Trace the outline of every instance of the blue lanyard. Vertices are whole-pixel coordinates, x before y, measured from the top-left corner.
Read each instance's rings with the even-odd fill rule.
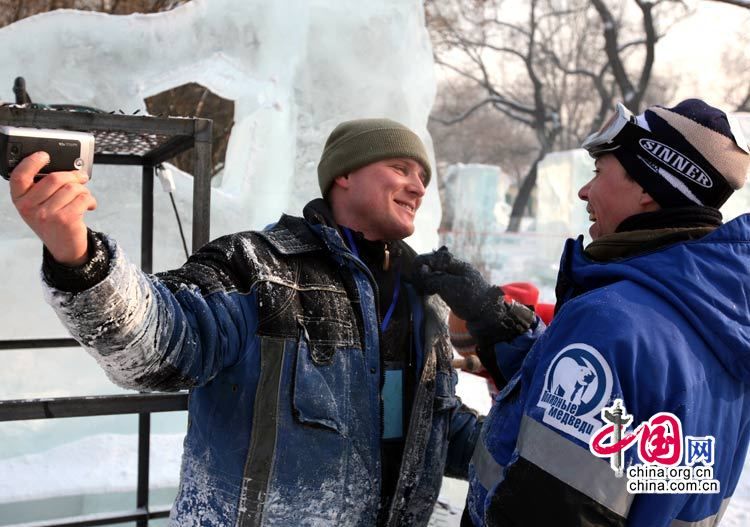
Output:
[[[396,270],[397,274],[396,279],[396,283],[394,288],[394,292],[392,301],[381,324],[381,332],[384,333],[388,325],[394,311],[397,303],[400,289],[400,272]]]
[[[346,227],[341,227],[344,233],[347,238],[348,243],[351,250],[356,257],[359,258],[358,250],[350,229]]]
[[[401,285],[400,273],[398,269],[396,269],[396,283],[394,289],[393,297],[391,303],[381,324],[381,333],[385,332],[391,319],[397,303],[400,291],[400,283]],[[359,253],[354,239],[351,233],[351,230],[345,227],[341,227],[346,237],[352,252],[359,259]]]

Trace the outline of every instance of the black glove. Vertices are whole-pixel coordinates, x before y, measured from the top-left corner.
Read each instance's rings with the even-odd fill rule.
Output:
[[[417,256],[414,261],[414,269],[412,274],[414,286],[423,294],[439,294],[457,316],[464,320],[473,320],[481,315],[482,304],[492,293],[492,287],[472,265],[454,257],[445,246],[434,252]]]
[[[492,342],[509,341],[528,330],[535,319],[533,311],[515,301],[504,302],[502,288],[495,286],[491,286],[472,265],[454,257],[445,246],[432,253],[420,255],[415,258],[412,273],[412,280],[416,288],[423,294],[439,294],[457,316],[465,320],[470,333],[480,342]]]

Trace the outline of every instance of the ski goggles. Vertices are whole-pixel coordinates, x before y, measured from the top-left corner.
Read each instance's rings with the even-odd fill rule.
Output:
[[[593,158],[604,153],[613,151],[619,148],[622,144],[616,140],[618,136],[628,125],[637,126],[647,131],[647,127],[639,126],[637,117],[631,112],[621,103],[617,103],[615,113],[604,123],[600,129],[587,137],[582,144],[582,148],[586,149]]]
[[[738,147],[746,153],[750,155],[750,143],[743,132],[739,122],[736,118],[732,115],[727,114],[727,118],[730,126],[730,130]]]
[[[605,153],[613,151],[628,143],[632,136],[641,137],[648,134],[651,130],[643,115],[637,116],[632,113],[621,103],[617,103],[615,112],[600,129],[587,137],[582,144],[582,148],[586,149],[593,158]],[[746,153],[750,155],[750,145],[738,121],[734,116],[726,114],[735,144]],[[621,134],[625,128],[630,128],[631,134]]]

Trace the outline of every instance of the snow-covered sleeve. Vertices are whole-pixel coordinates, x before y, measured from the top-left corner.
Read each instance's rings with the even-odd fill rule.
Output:
[[[43,279],[46,299],[75,339],[94,357],[113,382],[125,388],[148,390],[178,390],[206,383],[222,369],[236,362],[258,317],[249,290],[241,294],[232,282],[229,269],[233,256],[231,237],[225,237],[209,244],[191,257],[181,269],[156,275],[147,275],[131,263],[113,239],[103,236],[104,245],[109,254],[109,269],[105,278],[86,290],[76,293],[59,290]]]

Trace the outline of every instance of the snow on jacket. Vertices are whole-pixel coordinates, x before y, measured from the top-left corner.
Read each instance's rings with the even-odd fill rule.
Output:
[[[205,246],[180,269],[152,276],[139,272],[111,239],[104,238],[110,254],[110,270],[104,281],[76,295],[47,287],[47,298],[65,324],[117,384],[131,389],[159,390],[191,389],[180,486],[170,519],[181,526],[332,525],[375,526],[380,498],[380,463],[381,417],[378,315],[371,276],[365,265],[350,253],[335,229],[286,215],[270,230],[225,236]],[[421,298],[405,283],[412,309],[417,380],[400,476],[387,525],[427,525],[444,473],[464,478],[479,429],[476,414],[463,407],[455,396],[456,372],[452,369],[444,305],[435,297]]]
[[[526,346],[534,343],[519,369],[499,395],[486,420],[470,468],[469,512],[474,525],[617,525],[660,527],[709,526],[719,521],[737,485],[750,437],[750,215],[746,214],[703,237],[614,262],[593,262],[584,253],[581,239],[567,241],[560,268],[572,286],[561,298],[567,298],[549,327],[521,337]],[[630,430],[661,412],[670,412],[681,420],[683,437],[714,437],[713,477],[719,481],[719,493],[631,494],[627,488],[628,477],[617,478],[609,460],[596,457],[589,451],[589,439],[604,425],[600,410],[619,398],[633,418]],[[514,341],[507,356],[498,345],[500,368],[507,374],[524,346]],[[624,467],[639,463],[636,445],[625,452]],[[685,465],[688,453],[684,451],[680,467]]]

